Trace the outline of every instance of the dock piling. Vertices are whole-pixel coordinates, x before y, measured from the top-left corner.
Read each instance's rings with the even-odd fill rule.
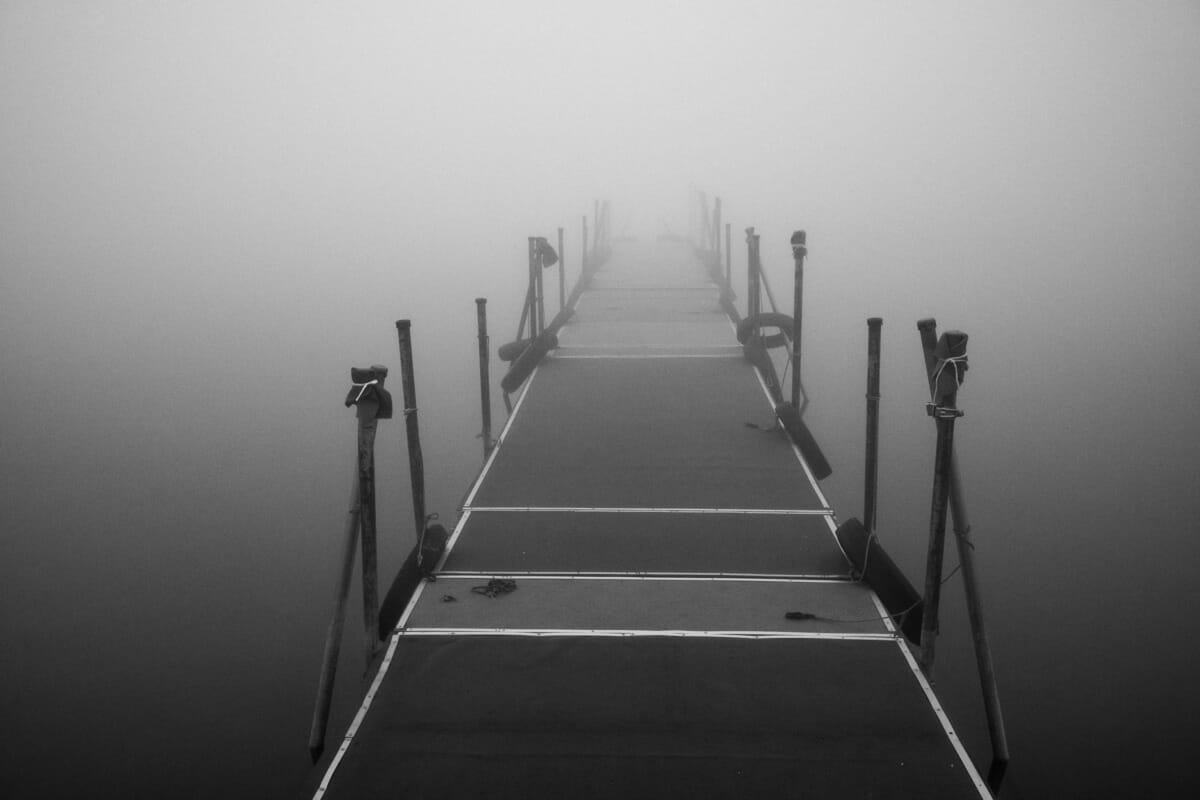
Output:
[[[725,223],[725,283],[727,288],[732,289],[731,280],[731,223]]]
[[[489,456],[493,447],[491,432],[491,413],[489,363],[489,339],[487,331],[487,298],[476,298],[480,381],[482,430],[484,454],[485,459]]]
[[[566,306],[565,279],[565,261],[564,238],[564,231],[563,227],[557,227],[557,244],[559,288],[560,312]]]
[[[714,201],[713,220],[711,238],[708,248],[711,252],[714,261],[719,258],[721,230],[722,202],[720,197],[716,197]]]
[[[955,419],[963,414],[956,407],[958,388],[965,368],[967,335],[958,331],[948,331],[941,336],[936,347],[937,364],[932,380],[934,385],[933,402],[927,406],[927,412],[936,420],[937,438],[931,506],[930,532],[925,581],[924,612],[921,642],[921,665],[926,674],[931,674],[935,656],[946,522],[950,490],[954,427]]]
[[[949,506],[953,524],[978,671],[993,752],[993,760],[986,780],[994,793],[999,789],[1010,757],[995,671],[985,624],[974,555],[974,550],[961,477],[956,455],[951,453]],[[921,319],[917,324],[929,380],[931,396],[935,389],[937,328],[936,319]]]
[[[745,228],[747,247],[747,317],[753,317],[759,313],[760,295],[758,281],[757,258],[758,239],[753,226]]]
[[[400,320],[395,323],[398,333],[402,378],[405,423],[410,467],[410,478],[413,501],[413,511],[419,552],[426,525],[425,494],[423,460],[419,434],[418,411],[415,394],[414,370],[410,320]]]
[[[793,233],[790,241],[794,260],[794,304],[791,359],[792,363],[792,387],[791,398],[793,407],[799,410],[801,406],[801,340],[803,297],[803,276],[804,260],[807,253],[806,242],[806,232],[802,229]]]
[[[358,444],[357,448],[360,540],[362,557],[362,576],[366,658],[369,663],[379,648],[379,615],[374,447],[378,419],[391,417],[391,400],[382,387],[389,370],[381,365],[373,365],[367,369],[352,369],[351,374],[354,387],[359,389],[352,402],[349,395],[346,400],[355,406],[358,423]]]
[[[868,331],[868,359],[866,432],[863,519],[863,525],[868,534],[874,533],[876,526],[876,517],[880,383],[880,360],[882,319],[877,317],[867,319]]]

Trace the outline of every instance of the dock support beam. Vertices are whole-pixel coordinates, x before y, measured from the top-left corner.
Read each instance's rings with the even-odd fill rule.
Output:
[[[482,430],[484,454],[485,459],[489,456],[493,448],[493,444],[491,432],[491,411],[489,365],[489,339],[487,331],[487,321],[486,298],[476,298],[480,381]]]
[[[874,533],[876,526],[876,517],[880,383],[880,359],[882,318],[873,317],[867,320],[868,330],[868,354],[866,440],[864,484],[863,525],[868,534]]]

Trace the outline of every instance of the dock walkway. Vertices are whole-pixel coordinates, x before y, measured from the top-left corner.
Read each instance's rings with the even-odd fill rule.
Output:
[[[435,581],[421,584],[394,630],[375,680],[320,784],[315,797],[382,798],[523,797],[990,797],[927,683],[874,592],[855,580],[834,535],[835,517],[800,453],[775,424],[770,398],[754,367],[746,360],[703,263],[681,242],[615,243],[612,257],[593,275],[555,349],[527,381],[495,449],[467,498]]]

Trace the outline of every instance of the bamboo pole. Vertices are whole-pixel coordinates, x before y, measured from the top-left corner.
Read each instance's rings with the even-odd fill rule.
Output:
[[[803,278],[804,260],[807,252],[806,243],[806,231],[798,230],[793,233],[791,240],[794,262],[794,306],[792,340],[792,388],[791,397],[793,407],[799,410],[801,406],[801,342],[803,299]]]
[[[362,559],[362,578],[366,660],[368,664],[379,649],[379,614],[375,487],[374,443],[377,430],[378,401],[365,399],[356,404],[356,415],[358,419],[358,473],[360,538]]]
[[[397,327],[401,364],[404,410],[410,470],[410,481],[413,500],[413,511],[418,547],[420,546],[425,527],[426,516],[423,459],[420,441],[417,403],[416,405],[414,370],[410,320],[400,320],[395,323]]]
[[[712,235],[709,247],[713,254],[713,258],[715,259],[720,250],[721,217],[722,211],[722,202],[720,197],[714,198],[714,205],[712,231]]]
[[[732,289],[731,280],[731,267],[732,263],[731,254],[731,223],[725,223],[725,282],[727,287]]]
[[[319,760],[324,750],[324,743],[328,722],[345,621],[345,614],[352,577],[359,530],[359,492],[358,471],[356,466],[350,492],[349,507],[343,534],[342,565],[336,590],[334,612],[329,625],[325,642],[314,710],[308,744],[310,755],[314,764]]]
[[[484,454],[485,459],[489,456],[493,447],[491,432],[491,412],[489,366],[489,339],[487,331],[487,323],[486,298],[476,298],[480,381],[482,430]]]
[[[557,252],[558,258],[558,267],[560,311],[565,307],[566,294],[565,293],[565,261],[564,238],[564,231],[563,227],[558,227],[557,232],[558,236],[557,238],[558,248]]]
[[[876,514],[878,459],[879,407],[880,391],[880,359],[882,318],[873,317],[868,319],[868,355],[867,404],[863,520],[864,527],[868,534],[874,533],[876,525]]]
[[[588,257],[588,219],[586,213],[582,217],[582,238],[581,267],[581,277],[587,272],[589,264]]]
[[[997,791],[1003,778],[1010,756],[994,665],[985,623],[974,555],[974,545],[970,538],[971,528],[968,517],[963,486],[956,455],[952,453],[949,504],[963,581],[978,671],[994,758],[988,776],[988,783],[993,792]],[[917,322],[932,396],[937,358],[935,353],[937,337],[935,319],[924,319]]]
[[[758,284],[758,271],[756,267],[756,255],[758,240],[753,227],[745,228],[747,247],[747,317],[752,317],[759,313],[759,307],[760,296]]]
[[[935,658],[946,522],[951,480],[951,469],[955,418],[962,415],[957,409],[958,374],[956,370],[943,368],[935,380],[934,400],[929,409],[937,425],[937,441],[930,518],[930,532],[925,581],[924,609],[921,642],[921,667],[930,676]],[[960,332],[953,331],[943,334],[938,343],[938,354],[941,359],[965,356],[967,335]]]

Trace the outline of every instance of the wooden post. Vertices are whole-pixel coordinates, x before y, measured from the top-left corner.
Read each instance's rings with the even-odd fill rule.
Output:
[[[803,296],[803,273],[804,259],[807,253],[806,242],[806,231],[799,230],[794,232],[790,240],[793,252],[794,262],[794,305],[791,361],[792,359],[792,405],[799,411],[801,404],[801,343]]]
[[[592,251],[594,255],[599,251],[600,224],[600,201],[596,198],[594,201],[592,221],[593,223],[593,244]]]
[[[968,519],[963,487],[956,455],[952,454],[949,505],[958,552],[978,670],[993,751],[993,760],[988,776],[988,784],[994,793],[998,790],[1009,760],[1009,751],[992,656],[984,618],[974,557],[974,546],[970,537],[971,527]],[[932,397],[937,359],[935,352],[937,339],[936,320],[924,319],[917,323],[926,364],[926,370]]]
[[[395,323],[397,328],[401,361],[404,406],[403,411],[405,419],[410,469],[410,478],[413,501],[413,511],[418,545],[418,549],[424,534],[426,518],[423,459],[419,435],[418,412],[416,401],[413,357],[410,320],[400,320]]]
[[[359,528],[359,492],[358,471],[356,466],[349,499],[349,508],[343,534],[342,564],[335,596],[335,609],[327,631],[308,746],[313,763],[318,761],[324,750],[324,740],[327,727],[344,626],[345,614],[353,571]]]
[[[379,632],[378,615],[379,611],[377,565],[374,445],[377,429],[378,400],[364,400],[356,404],[356,414],[358,421],[358,454],[359,524],[361,532],[362,576],[366,658],[369,663],[379,648]]]
[[[535,338],[540,332],[537,309],[537,261],[536,250],[537,246],[536,237],[530,236],[528,240],[528,274],[529,288],[527,294],[530,321],[529,330],[529,338]]]
[[[582,242],[581,265],[581,276],[587,272],[589,266],[588,255],[588,219],[585,213],[582,217]]]
[[[558,245],[557,256],[558,254],[558,265],[560,312],[565,306],[565,261],[564,238],[564,231],[563,227],[558,227],[557,231],[558,237],[557,241]]]
[[[487,331],[487,325],[486,298],[476,298],[480,379],[482,432],[485,459],[489,456],[493,447],[491,432],[491,412],[489,366],[489,339]]]
[[[539,336],[544,330],[546,322],[543,285],[544,261],[544,255],[539,242],[535,252],[534,270],[537,300],[537,313],[538,325],[537,332]]]
[[[965,358],[967,335],[957,331],[952,331],[942,335],[937,347],[940,364],[936,372],[934,398],[928,409],[937,426],[937,442],[930,519],[930,532],[926,572],[920,663],[927,675],[931,675],[935,656],[947,510],[950,490],[954,427],[955,419],[961,415],[956,406],[960,372],[960,364],[949,359]]]
[[[722,202],[720,197],[716,197],[714,201],[714,205],[712,231],[712,237],[709,249],[712,251],[713,259],[716,260],[719,256],[720,246],[721,212]]]
[[[868,362],[865,472],[864,481],[863,525],[868,534],[874,533],[876,525],[876,513],[878,458],[879,404],[880,394],[880,358],[882,318],[873,317],[868,319]]]
[[[757,237],[752,226],[745,229],[747,246],[747,317],[752,317],[759,313],[758,306],[760,301],[758,286],[758,272],[756,266]]]
[[[725,282],[727,287],[732,289],[731,282],[731,223],[725,223]]]

